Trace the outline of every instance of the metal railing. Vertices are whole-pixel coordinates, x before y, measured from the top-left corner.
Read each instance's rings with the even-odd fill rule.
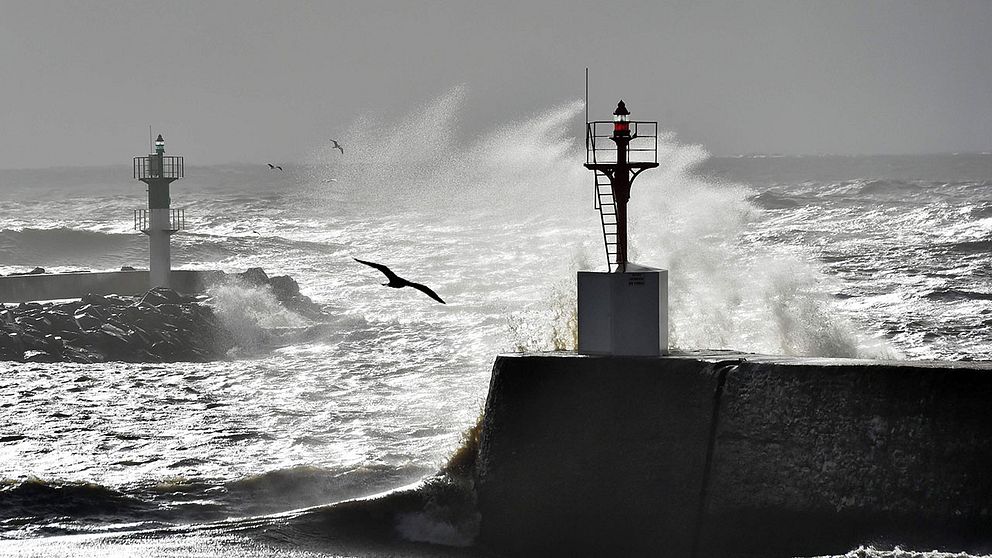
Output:
[[[615,163],[617,159],[617,144],[610,139],[613,135],[614,125],[613,121],[591,121],[586,124],[586,164],[608,164]],[[658,123],[649,121],[630,121],[631,138],[628,144],[628,162],[633,164],[644,163],[650,163],[657,164]]]
[[[145,232],[152,230],[153,211],[168,211],[168,221],[165,227],[159,230],[164,230],[174,232],[185,229],[185,216],[184,209],[160,209],[156,210],[148,209],[136,209],[134,212],[134,230]]]
[[[133,161],[134,179],[141,180],[156,178],[169,179],[183,179],[184,169],[183,157],[179,156],[172,156],[156,155],[152,154],[144,157],[134,157]]]

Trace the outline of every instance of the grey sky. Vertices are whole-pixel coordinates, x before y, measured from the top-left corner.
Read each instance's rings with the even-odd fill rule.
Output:
[[[357,114],[375,112],[386,118],[399,116],[460,84],[467,85],[467,101],[458,118],[467,135],[582,97],[584,67],[591,67],[591,116],[607,119],[618,97],[626,99],[634,118],[655,119],[686,141],[700,143],[715,153],[906,153],[992,150],[992,2],[824,1],[466,2],[61,2],[0,0],[0,168],[124,164],[147,149],[147,124],[166,134],[171,151],[187,156],[187,164],[239,161],[293,161],[349,125]]]

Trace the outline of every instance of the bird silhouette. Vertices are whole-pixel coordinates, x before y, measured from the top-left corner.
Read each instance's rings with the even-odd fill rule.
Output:
[[[426,294],[431,298],[443,304],[446,304],[434,291],[424,285],[412,282],[398,276],[394,273],[385,265],[361,260],[357,258],[352,258],[358,262],[376,269],[383,273],[389,279],[389,283],[384,283],[381,285],[395,288],[412,287]]]
[[[274,170],[275,166],[273,164],[269,163],[266,164],[269,166],[270,170]]]
[[[332,139],[330,140],[334,145],[331,147],[337,149],[341,152],[343,156],[344,152],[343,148],[336,140]]]

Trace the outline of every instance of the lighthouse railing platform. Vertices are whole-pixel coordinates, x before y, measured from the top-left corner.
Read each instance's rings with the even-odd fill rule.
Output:
[[[138,180],[157,179],[167,179],[174,180],[183,178],[184,172],[184,166],[183,157],[179,156],[168,156],[151,154],[143,157],[134,157],[133,162],[134,178]]]
[[[658,125],[657,121],[629,121],[631,134],[627,149],[628,155],[628,162],[633,168],[642,163],[657,165]],[[613,164],[617,162],[617,144],[610,139],[614,132],[614,121],[591,121],[586,124],[586,164]]]
[[[145,232],[152,230],[152,222],[156,212],[168,212],[167,219],[162,219],[163,222],[160,230],[164,230],[174,232],[185,229],[185,216],[184,209],[163,209],[138,209],[134,210],[134,230]]]

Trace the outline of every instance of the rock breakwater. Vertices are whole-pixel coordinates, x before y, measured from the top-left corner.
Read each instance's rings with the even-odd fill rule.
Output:
[[[90,363],[108,361],[143,362],[206,361],[222,358],[233,345],[232,337],[210,308],[195,298],[181,295],[170,289],[155,288],[140,297],[87,295],[80,300],[60,303],[24,303],[0,310],[0,359],[29,362],[69,362]]]
[[[0,361],[92,363],[110,361],[137,362],[204,362],[224,358],[237,344],[237,339],[210,305],[210,296],[189,296],[167,288],[154,288],[139,296],[86,294],[81,299],[62,302],[25,302],[15,305],[0,305]],[[214,284],[235,284],[268,289],[279,303],[288,309],[312,321],[322,321],[326,316],[319,305],[301,293],[298,283],[290,276],[269,277],[262,268],[252,268],[242,274],[220,274]]]

